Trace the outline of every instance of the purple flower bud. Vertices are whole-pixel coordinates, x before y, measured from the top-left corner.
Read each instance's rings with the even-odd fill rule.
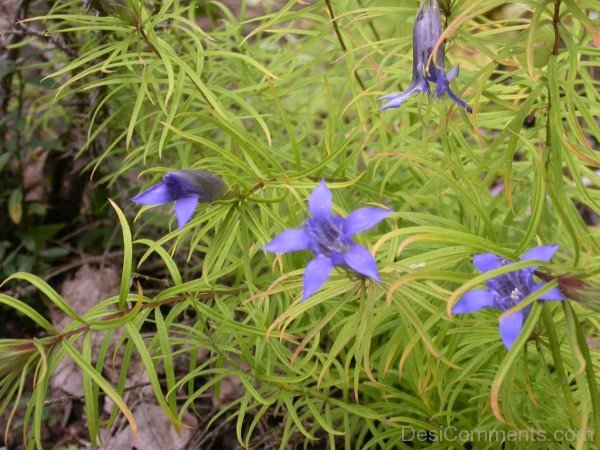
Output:
[[[83,4],[87,14],[92,6],[97,12],[101,16],[111,15],[115,17],[118,17],[134,27],[139,21],[139,13],[125,0],[83,0]]]
[[[390,100],[379,109],[384,110],[401,106],[410,96],[417,92],[424,92],[430,94],[429,83],[436,83],[435,98],[446,94],[457,104],[469,112],[473,111],[471,107],[454,93],[450,87],[449,82],[459,74],[458,66],[446,73],[444,64],[445,42],[441,43],[435,55],[432,58],[432,53],[442,33],[442,25],[439,6],[436,0],[423,0],[416,17],[413,29],[413,73],[411,83],[407,89],[400,93],[387,94],[378,100]]]
[[[582,304],[596,311],[600,311],[600,286],[592,283],[575,278],[568,277],[563,275],[556,278],[558,282],[558,286],[565,296]],[[539,274],[538,277],[549,280],[554,278],[545,274]]]
[[[161,183],[153,186],[130,200],[141,205],[160,205],[175,202],[174,209],[177,219],[179,229],[182,229],[191,218],[198,202],[208,203],[213,201],[222,195],[226,190],[226,186],[219,177],[203,170],[177,170],[165,174]]]

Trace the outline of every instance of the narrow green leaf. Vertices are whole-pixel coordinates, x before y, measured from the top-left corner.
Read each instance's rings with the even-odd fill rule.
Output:
[[[133,259],[132,235],[126,219],[122,211],[110,198],[109,201],[116,213],[122,229],[123,245],[123,260],[119,299],[119,307],[122,311],[125,308],[128,295],[130,290]]]

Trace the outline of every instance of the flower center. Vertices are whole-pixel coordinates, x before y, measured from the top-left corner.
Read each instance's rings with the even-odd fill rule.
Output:
[[[309,236],[311,241],[311,250],[315,253],[331,257],[349,250],[350,246],[349,242],[343,236],[342,224],[343,220],[338,217],[333,216],[325,220],[319,220],[315,218],[309,219],[305,224],[305,230]]]
[[[519,300],[520,299],[522,294],[520,290],[518,288],[514,288],[510,295],[510,298],[515,301]]]
[[[499,295],[496,306],[503,311],[510,309],[520,302],[525,297],[533,292],[534,286],[534,282],[531,272],[527,270],[517,270],[517,271],[505,274],[488,281],[488,286]]]
[[[162,179],[172,200],[178,200],[186,196],[186,192],[185,191],[176,177],[172,174],[168,174]]]

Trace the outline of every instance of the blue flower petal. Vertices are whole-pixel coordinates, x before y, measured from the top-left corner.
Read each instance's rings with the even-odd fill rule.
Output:
[[[311,261],[309,263],[306,267],[304,276],[302,300],[305,300],[321,288],[328,278],[333,267],[331,259],[323,255],[319,255]]]
[[[474,290],[464,294],[452,308],[452,312],[458,314],[474,312],[486,308],[495,307],[494,294],[486,290]]]
[[[399,96],[403,95],[403,92],[395,92],[393,93],[387,94],[378,98],[377,100],[379,101],[384,100],[390,100],[394,99]]]
[[[320,219],[325,219],[329,217],[331,213],[332,201],[332,192],[326,187],[325,181],[321,181],[311,194],[308,201],[310,213],[314,217]]]
[[[538,260],[546,262],[550,261],[556,252],[559,246],[555,244],[556,245],[545,245],[536,247],[530,250],[523,254],[521,258],[522,261],[531,260]]]
[[[525,315],[524,311],[519,311],[504,318],[499,321],[499,330],[503,341],[506,348],[509,349],[512,347],[522,329],[524,322]]]
[[[359,245],[353,245],[344,255],[344,261],[346,265],[356,272],[377,282],[380,282],[380,280],[375,260],[367,249]]]
[[[143,205],[160,205],[174,201],[164,183],[160,183],[151,187],[145,191],[134,197],[130,200],[136,203]]]
[[[468,104],[455,94],[449,86],[445,89],[446,92],[449,96],[456,104],[464,109],[468,112],[471,113],[473,112],[472,108]]]
[[[481,254],[475,254],[473,257],[473,264],[476,269],[481,272],[487,272],[495,269],[501,266],[506,261],[493,253],[483,253]]]
[[[564,297],[562,293],[559,289],[558,287],[554,287],[549,291],[537,298],[540,300],[553,301],[560,301],[564,300]],[[539,289],[544,286],[545,286],[545,283],[543,283],[536,286],[535,285],[534,291]]]
[[[178,228],[181,229],[188,223],[192,216],[199,199],[197,195],[192,197],[189,197],[180,199],[175,202],[174,210],[178,223]]]
[[[416,90],[415,89],[411,89],[404,92],[391,97],[390,96],[391,100],[380,107],[380,111],[384,111],[389,109],[396,108],[400,107]],[[384,100],[390,99],[386,96],[378,99],[379,100]]]
[[[349,237],[355,234],[373,227],[393,212],[387,209],[372,207],[364,207],[356,210],[349,214],[349,215],[344,221],[343,229],[345,237]]]
[[[439,67],[441,68],[436,69],[435,78],[436,76],[436,84],[435,97],[438,98],[445,94],[447,94],[455,103],[469,112],[472,112],[472,108],[464,101],[457,96],[452,90],[450,86],[449,81],[453,78],[457,76],[459,71],[458,66],[451,70],[447,73],[443,71],[443,66]]]
[[[457,66],[453,68],[449,71],[446,74],[446,78],[447,80],[451,80],[458,77],[459,75],[460,68],[458,64]]]
[[[429,92],[429,85],[424,79],[417,82],[412,83],[405,91],[395,94],[389,94],[381,97],[377,100],[390,100],[389,102],[384,104],[380,109],[380,111],[384,111],[388,109],[400,107],[407,99],[417,92]]]
[[[282,232],[270,242],[262,248],[265,250],[274,253],[284,253],[308,249],[309,243],[309,237],[303,229],[291,229]]]
[[[446,73],[443,68],[435,68],[434,79],[431,81],[435,81],[436,85],[436,89],[434,95],[437,98],[441,97],[442,95],[446,93],[449,87],[449,82],[448,82]]]

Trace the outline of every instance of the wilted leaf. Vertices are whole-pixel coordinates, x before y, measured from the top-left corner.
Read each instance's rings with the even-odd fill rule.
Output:
[[[104,448],[111,449],[126,449],[137,448],[147,450],[184,450],[192,435],[193,430],[197,423],[196,418],[190,414],[183,415],[183,422],[188,428],[183,428],[178,434],[173,425],[165,415],[163,410],[155,404],[141,403],[134,412],[134,417],[138,425],[137,439],[133,440],[131,434],[130,428],[128,427],[120,431],[113,437],[106,436],[106,431],[104,439],[105,443]]]
[[[84,314],[99,301],[117,293],[119,284],[119,277],[115,269],[111,267],[96,270],[85,264],[78,270],[73,279],[64,282],[61,289],[61,295],[78,314]],[[67,358],[62,360],[58,365],[51,381],[52,388],[71,395],[83,395],[83,387],[80,369],[72,360]],[[58,329],[63,328],[73,320],[59,310],[53,308],[50,312],[53,325]],[[104,333],[97,332],[92,335],[93,352],[97,351],[104,337]]]
[[[10,219],[16,224],[20,223],[22,218],[23,208],[22,204],[23,196],[21,189],[16,189],[11,192],[9,197],[8,204],[8,211]]]

